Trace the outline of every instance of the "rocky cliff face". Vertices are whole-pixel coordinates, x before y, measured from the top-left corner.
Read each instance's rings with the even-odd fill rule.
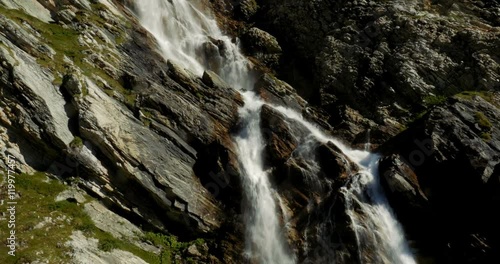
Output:
[[[390,202],[403,224],[422,263],[482,263],[497,262],[500,235],[495,214],[500,183],[499,100],[500,72],[499,3],[495,1],[412,1],[238,1],[213,0],[206,4],[219,11],[214,14],[229,34],[239,38],[258,75],[255,91],[268,102],[294,109],[326,131],[358,147],[370,141],[384,156],[380,162],[382,181]],[[29,173],[42,170],[64,182],[73,183],[115,212],[110,218],[125,218],[149,231],[175,234],[183,241],[204,238],[208,243],[193,243],[182,251],[172,242],[140,245],[157,256],[163,247],[177,248],[177,261],[204,263],[243,263],[242,195],[238,163],[231,135],[239,127],[237,110],[243,103],[240,94],[209,70],[200,77],[162,58],[153,37],[140,26],[133,13],[131,1],[87,0],[48,1],[44,0],[17,1],[0,0],[0,156],[12,155],[19,161],[18,172]],[[264,156],[273,183],[283,200],[283,218],[289,219],[288,238],[301,263],[354,263],[370,256],[359,256],[341,188],[347,185],[358,169],[335,145],[311,140],[302,124],[269,107],[262,107],[261,118],[266,146]],[[75,231],[67,240],[68,247],[91,256],[96,262],[141,263],[142,259],[127,253],[104,253],[96,248],[95,241]],[[84,206],[99,230],[122,236],[96,218],[97,203]],[[322,258],[331,250],[338,252],[334,260]],[[308,155],[319,156],[318,163],[310,163]],[[327,237],[320,241],[312,229]],[[128,231],[140,230],[127,224]],[[465,90],[483,91],[456,94]],[[314,182],[309,176],[320,175]]]
[[[499,34],[498,27],[499,3],[495,1],[478,2],[474,1],[386,1],[382,2],[370,1],[240,1],[241,3],[256,2],[260,8],[249,21],[274,35],[283,49],[281,63],[275,67],[279,75],[295,87],[304,98],[329,112],[328,122],[347,140],[357,142],[365,138],[363,131],[372,127],[372,142],[377,144],[396,134],[401,126],[439,99],[466,90],[497,90],[500,86],[498,56]],[[243,9],[251,11],[244,3],[236,6]]]
[[[2,141],[4,146],[2,156],[13,155],[19,160],[21,172],[46,171],[64,179],[75,177],[80,178],[80,186],[122,214],[151,229],[175,232],[186,238],[215,235],[227,219],[209,184],[219,183],[219,178],[211,178],[219,172],[232,169],[218,164],[230,164],[234,158],[229,132],[237,121],[236,110],[242,103],[238,93],[210,78],[196,77],[163,60],[157,52],[154,40],[139,25],[130,11],[120,3],[105,1],[68,1],[64,2],[34,1],[23,4],[3,0],[0,4],[0,58],[1,62],[0,81],[2,96],[1,109]],[[214,151],[220,152],[215,158],[207,159]],[[229,186],[224,192],[228,192],[238,186]]]
[[[498,124],[500,114],[499,93],[475,95],[470,93],[455,95],[442,105],[436,107],[414,123],[405,131],[382,146],[381,151],[389,155],[381,161],[380,168],[386,188],[389,192],[389,198],[400,218],[406,225],[409,233],[421,246],[424,254],[438,255],[438,262],[494,263],[498,259],[499,231],[497,223],[499,219],[494,210],[499,201],[500,158],[499,151]]]

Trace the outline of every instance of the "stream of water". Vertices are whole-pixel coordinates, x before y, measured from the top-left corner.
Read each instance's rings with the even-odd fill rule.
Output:
[[[242,129],[233,139],[236,145],[241,169],[245,203],[246,235],[245,239],[246,249],[244,253],[253,263],[266,264],[288,264],[297,263],[297,258],[293,253],[287,240],[285,227],[281,225],[279,210],[281,200],[269,181],[269,175],[264,169],[262,154],[265,146],[260,125],[260,109],[265,103],[252,91],[256,80],[251,70],[251,64],[240,52],[237,42],[222,33],[208,8],[203,1],[173,0],[136,0],[134,8],[143,26],[154,35],[165,58],[200,76],[208,69],[217,73],[230,85],[241,92],[245,104],[239,111]],[[411,264],[415,263],[402,231],[387,202],[378,181],[377,168],[378,156],[365,151],[352,150],[337,140],[325,134],[318,128],[304,119],[299,113],[285,107],[269,105],[288,118],[296,121],[308,129],[311,137],[320,142],[333,142],[350,159],[359,165],[360,169],[348,186],[343,187],[342,191],[347,201],[347,207],[357,239],[361,262],[372,263],[392,263]],[[364,248],[374,252],[372,259],[362,258]],[[313,182],[318,180],[314,174],[309,176]]]

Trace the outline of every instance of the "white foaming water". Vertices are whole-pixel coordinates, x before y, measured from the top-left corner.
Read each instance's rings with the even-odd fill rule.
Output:
[[[251,65],[239,51],[237,44],[221,32],[216,22],[201,1],[173,0],[137,0],[134,4],[142,25],[156,37],[165,58],[199,75],[208,69],[216,72],[231,86],[241,91],[245,104],[239,111],[243,129],[234,138],[242,171],[244,195],[246,199],[246,254],[253,263],[266,264],[291,264],[296,262],[296,257],[292,254],[286,241],[285,228],[281,226],[274,192],[268,179],[269,175],[264,169],[262,155],[265,144],[263,140],[260,125],[260,110],[264,102],[251,91],[255,83],[255,79],[251,71]],[[352,150],[337,140],[324,134],[319,128],[305,120],[299,113],[281,106],[270,106],[289,118],[297,121],[309,130],[312,136],[321,142],[332,141],[348,157],[360,166],[361,170],[348,187],[344,187],[343,191],[348,204],[348,214],[351,218],[358,241],[362,263],[365,248],[372,250],[371,254],[376,261],[370,263],[397,263],[410,264],[415,263],[409,250],[400,227],[393,215],[378,182],[377,167],[377,156],[366,151]]]
[[[157,39],[165,57],[177,64],[197,74],[201,75],[206,68],[218,73],[227,83],[240,90],[251,90],[255,82],[253,75],[250,70],[250,64],[228,37],[223,35],[217,26],[215,20],[201,12],[202,6],[198,1],[196,5],[187,0],[143,0],[135,2],[141,22]],[[248,91],[242,93],[245,104],[239,111],[243,127],[240,133],[234,138],[243,175],[243,182],[246,200],[246,255],[252,262],[264,264],[290,264],[295,263],[295,258],[288,248],[283,230],[279,223],[276,201],[268,179],[269,175],[264,170],[262,155],[264,144],[260,127],[260,110],[263,103],[253,92]]]
[[[352,178],[350,184],[341,190],[345,197],[346,201],[347,214],[351,218],[357,241],[360,261],[362,263],[388,263],[414,264],[416,263],[410,250],[401,227],[395,218],[393,213],[386,199],[379,182],[378,175],[378,164],[379,156],[370,153],[364,161],[366,165]]]
[[[138,0],[135,5],[142,24],[146,29],[154,35],[157,40],[162,52],[167,59],[171,60],[185,68],[190,70],[197,74],[202,74],[205,68],[202,62],[197,58],[197,54],[202,46],[207,40],[207,36],[212,36],[217,37],[219,31],[216,23],[197,9],[193,7],[189,1],[183,0],[170,1],[166,0]]]
[[[390,264],[394,263],[407,264],[416,264],[401,227],[394,215],[380,185],[378,171],[378,164],[379,156],[370,152],[350,149],[341,142],[325,134],[316,126],[305,120],[300,114],[293,110],[280,106],[276,106],[273,108],[289,118],[298,122],[308,129],[317,140],[324,143],[331,141],[351,160],[361,168],[353,178],[348,186],[341,188],[346,200],[347,213],[351,219],[356,236],[359,250],[360,263],[379,263]]]
[[[279,224],[276,202],[268,179],[269,177],[268,173],[264,171],[262,156],[264,144],[260,127],[260,110],[263,104],[252,92],[244,92],[243,95],[246,106],[240,109],[240,115],[241,119],[244,123],[242,131],[234,138],[237,148],[244,178],[243,183],[243,188],[245,191],[247,211],[247,230],[246,235],[247,249],[246,253],[249,259],[264,264],[288,264],[295,263],[294,257],[290,254],[284,239],[284,229]]]

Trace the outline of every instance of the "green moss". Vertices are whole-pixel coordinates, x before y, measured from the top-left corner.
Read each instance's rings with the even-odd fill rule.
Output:
[[[172,235],[168,235],[157,233],[149,232],[147,233],[146,233],[143,239],[146,241],[150,242],[154,245],[161,248],[168,248],[175,251],[186,247],[187,245],[186,243],[182,242],[178,242],[177,237],[176,237]]]
[[[437,105],[443,103],[447,98],[447,97],[439,95],[438,96],[434,95],[428,95],[430,96],[425,96],[423,99],[424,104],[428,107],[431,106]]]
[[[481,133],[480,137],[484,140],[486,141],[490,141],[492,138],[491,133],[487,132],[482,132],[484,133]]]
[[[481,97],[488,102],[494,105],[498,108],[500,108],[500,106],[494,99],[494,95],[492,92],[486,91],[465,91],[455,95],[455,97],[456,97],[468,100],[472,100],[475,96],[479,96]]]
[[[152,118],[154,115],[152,112],[147,110],[143,108],[141,108],[141,111],[143,115],[147,118]]]
[[[57,54],[53,58],[40,54],[36,54],[37,62],[43,67],[50,69],[55,75],[54,85],[62,85],[62,74],[65,73],[68,66],[64,61],[64,56],[70,59],[81,70],[84,75],[94,79],[96,75],[106,81],[109,86],[124,96],[126,104],[133,107],[135,102],[136,94],[123,88],[121,84],[113,77],[109,75],[103,70],[92,65],[86,60],[86,53],[87,48],[80,46],[78,39],[79,33],[74,29],[57,24],[45,23],[21,11],[8,9],[0,7],[0,12],[19,24],[23,22],[27,23],[41,34],[42,41],[52,47]],[[97,26],[102,26],[107,22],[94,12],[88,13],[78,12],[77,19],[82,23],[91,22]],[[103,4],[93,4],[93,10],[100,10],[107,9]],[[120,31],[117,34],[121,41],[125,41],[125,32]]]
[[[475,115],[475,119],[477,123],[481,129],[489,131],[491,129],[492,125],[488,118],[483,114],[485,113],[480,112],[476,112]]]
[[[406,130],[408,126],[409,126],[422,118],[430,111],[427,109],[424,110],[416,114],[410,119],[409,119],[407,123],[400,128],[400,132]]]
[[[151,120],[149,119],[144,119],[143,122],[144,126],[149,127],[150,127],[151,123]]]
[[[73,140],[70,142],[69,146],[73,148],[79,148],[83,147],[83,141],[80,137],[76,136],[75,136]]]

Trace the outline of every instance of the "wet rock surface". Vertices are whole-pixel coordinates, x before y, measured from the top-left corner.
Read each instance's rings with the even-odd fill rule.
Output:
[[[358,149],[374,149],[384,155],[380,161],[380,179],[396,214],[403,224],[419,260],[441,263],[497,263],[500,233],[495,210],[500,200],[500,101],[498,91],[500,87],[498,2],[494,1],[423,1],[279,1],[253,0],[234,1],[212,0],[216,17],[230,35],[240,38],[243,49],[253,63],[257,81],[253,90],[266,102],[260,113],[264,142],[264,161],[274,188],[282,199],[280,216],[286,223],[288,237],[300,263],[359,263],[360,259],[342,191],[359,169],[331,142],[320,142],[308,136],[308,128],[280,112],[286,107],[304,116],[326,134],[334,134]],[[86,205],[99,223],[98,210],[115,219],[123,217],[148,229],[178,235],[180,239],[207,238],[207,242],[193,244],[173,258],[203,263],[243,263],[244,240],[240,167],[232,139],[239,127],[238,109],[243,105],[242,96],[209,69],[201,77],[161,57],[153,37],[141,27],[131,11],[132,1],[82,0],[55,1],[31,0],[22,5],[10,0],[0,0],[0,156],[16,156],[21,172],[47,171],[63,180],[79,178],[79,186],[116,213],[112,213],[99,204]],[[96,241],[76,231],[68,244],[75,249],[74,259],[91,259],[97,263],[144,263],[138,257],[121,252],[100,253]],[[220,40],[209,38],[203,48],[204,64],[214,68],[222,62],[214,54],[224,49]],[[68,193],[61,196],[61,201],[85,202],[79,195]],[[101,226],[131,237],[135,227],[121,228]],[[464,90],[476,91],[455,95]]]

